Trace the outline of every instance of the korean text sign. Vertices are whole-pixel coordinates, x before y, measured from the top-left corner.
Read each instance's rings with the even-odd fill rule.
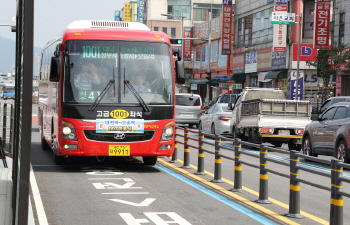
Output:
[[[96,133],[144,133],[144,120],[142,119],[96,119]]]
[[[316,3],[315,6],[316,10],[315,17],[314,25],[315,23],[314,34],[314,40],[313,45],[314,49],[328,48],[329,42],[329,36],[330,16],[330,10],[331,6],[330,3]]]
[[[190,39],[184,39],[183,48],[183,60],[186,61],[191,61],[192,49],[192,40]],[[192,38],[192,27],[184,27],[184,38]]]
[[[231,32],[232,18],[232,9],[233,11],[232,4],[232,0],[223,0],[223,14],[222,19],[223,17],[222,28],[222,35],[221,40],[222,38],[221,54],[224,55],[231,55],[231,36],[232,30]]]

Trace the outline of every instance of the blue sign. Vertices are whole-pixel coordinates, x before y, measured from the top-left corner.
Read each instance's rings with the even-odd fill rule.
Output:
[[[275,4],[278,5],[287,5],[288,4],[288,0],[275,0]]]
[[[215,79],[228,79],[228,75],[215,75]]]
[[[121,11],[117,10],[115,12],[115,19],[113,20],[118,21],[122,20],[120,18],[120,12]]]
[[[139,0],[138,11],[138,22],[143,23],[143,19],[144,7],[144,2],[143,0]]]
[[[291,96],[290,94],[291,100],[295,100],[296,98],[296,72],[293,72],[292,70],[291,75]],[[298,87],[299,85],[298,92],[298,100],[302,100],[303,98],[303,90],[304,78],[303,73],[300,73],[299,71]]]
[[[267,0],[267,3],[270,3],[274,1],[275,0]]]
[[[286,52],[272,52],[271,65],[271,70],[276,70],[287,69],[287,56]]]
[[[223,0],[223,5],[232,5],[232,0]]]

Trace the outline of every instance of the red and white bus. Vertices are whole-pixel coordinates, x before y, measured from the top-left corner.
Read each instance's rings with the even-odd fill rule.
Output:
[[[145,165],[155,165],[158,156],[171,156],[174,148],[175,78],[175,73],[178,81],[183,81],[184,69],[179,48],[172,48],[168,36],[162,32],[151,31],[146,25],[140,23],[112,21],[76,21],[67,26],[63,34],[48,42],[43,51],[40,72],[38,113],[43,150],[53,150],[55,164],[63,164],[67,156],[95,156],[101,159],[105,156],[142,156]],[[174,63],[174,56],[178,56]]]

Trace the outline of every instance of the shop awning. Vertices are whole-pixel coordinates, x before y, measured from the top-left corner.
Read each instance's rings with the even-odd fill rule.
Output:
[[[234,74],[231,78],[231,80],[234,80],[241,81],[246,79],[246,74]]]
[[[267,79],[280,79],[287,78],[287,71],[272,71],[268,73],[267,73],[265,77],[265,81]]]

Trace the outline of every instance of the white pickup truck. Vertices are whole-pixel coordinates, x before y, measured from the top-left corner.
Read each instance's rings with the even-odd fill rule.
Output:
[[[311,104],[309,101],[291,100],[286,100],[284,93],[280,90],[276,89],[258,88],[246,88],[237,98],[234,104],[229,104],[229,108],[232,109],[232,117],[230,123],[230,130],[233,136],[252,143],[259,143],[269,142],[277,147],[281,147],[283,143],[287,143],[290,150],[296,150],[300,151],[301,147],[301,142],[305,127],[307,124],[311,123]]]

